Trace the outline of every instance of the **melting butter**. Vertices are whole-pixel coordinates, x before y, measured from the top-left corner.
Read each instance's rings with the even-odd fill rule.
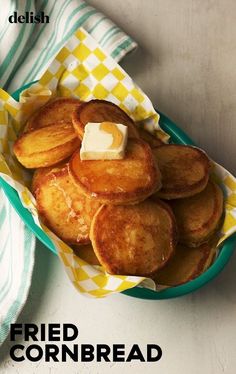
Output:
[[[105,132],[112,135],[112,139],[113,139],[111,146],[110,145],[109,149],[115,149],[119,148],[122,144],[123,138],[123,134],[122,132],[116,124],[111,122],[102,122],[100,125],[100,129]]]
[[[101,123],[87,123],[85,127],[84,137],[83,138],[80,153],[81,160],[93,160],[120,159],[124,158],[125,154],[125,150],[127,142],[128,136],[128,130],[126,125],[110,122],[106,121]]]

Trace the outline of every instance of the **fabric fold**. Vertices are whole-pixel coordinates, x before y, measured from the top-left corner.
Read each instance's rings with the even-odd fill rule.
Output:
[[[28,82],[39,79],[62,47],[79,27],[83,27],[116,61],[120,61],[126,54],[137,47],[137,43],[103,14],[82,0],[48,0],[44,1],[24,0],[19,1],[13,0],[7,0],[5,9],[0,14],[0,87],[12,92]],[[18,15],[23,15],[27,12],[32,12],[32,15],[40,14],[42,11],[49,16],[49,23],[9,23],[8,19],[15,11]]]

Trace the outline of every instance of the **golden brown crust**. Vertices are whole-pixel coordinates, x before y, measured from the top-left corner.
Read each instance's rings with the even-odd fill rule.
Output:
[[[164,199],[177,199],[195,195],[203,190],[207,184],[209,178],[210,162],[206,154],[198,148],[184,145],[176,145],[173,144],[169,145],[163,145],[153,149],[154,154],[158,163],[162,177],[162,188],[158,191],[157,196]]]
[[[128,136],[131,138],[140,138],[135,124],[131,118],[118,106],[108,101],[104,100],[91,100],[91,101],[84,103],[72,113],[72,121],[75,129],[78,135],[81,139],[83,138],[84,130],[85,125],[89,122],[100,123],[106,121],[120,123],[128,127]]]
[[[127,206],[103,206],[98,210],[93,219],[90,232],[90,236],[95,253],[105,270],[111,274],[149,276],[165,265],[174,252],[177,240],[177,235],[175,219],[169,208],[163,202],[147,200],[137,205]]]
[[[24,132],[32,131],[33,130],[44,127],[54,124],[60,123],[62,121],[68,123],[72,123],[72,114],[75,109],[80,106],[82,102],[75,98],[58,97],[52,100],[51,100],[42,107],[35,113],[31,116],[26,125],[24,129]]]
[[[92,218],[100,205],[98,202],[89,200],[81,191],[81,190],[72,183],[68,170],[68,164],[63,163],[54,167],[39,169],[34,174],[32,185],[32,191],[36,199],[38,212],[43,221],[56,235],[69,244],[86,244],[90,242],[89,236],[89,232]]]
[[[73,128],[72,124],[61,122],[60,123],[37,129],[27,133],[23,133],[16,141],[13,148],[14,153],[20,163],[27,168],[35,168],[51,166],[66,159],[79,147],[80,143]]]
[[[150,148],[146,143],[139,139],[129,139],[126,152],[125,158],[120,160],[97,160],[81,161],[79,151],[76,151],[72,157],[69,164],[69,169],[74,182],[79,185],[86,195],[93,199],[97,200],[103,203],[114,204],[127,204],[140,202],[156,191],[161,185],[161,179],[159,170],[156,164]]]
[[[216,253],[216,245],[212,243],[206,243],[198,247],[191,248],[178,244],[174,255],[162,269],[158,271],[154,279],[156,283],[160,285],[171,286],[175,286],[183,284],[194,279],[204,272],[211,264]]]
[[[169,203],[172,208],[176,218],[179,231],[179,238],[180,242],[189,246],[197,246],[209,240],[210,237],[215,233],[219,226],[223,212],[223,194],[220,188],[213,181],[209,181],[205,189],[197,195],[183,199],[173,200]]]

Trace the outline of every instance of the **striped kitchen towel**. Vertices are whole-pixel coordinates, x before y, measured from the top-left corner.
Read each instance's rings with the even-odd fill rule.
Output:
[[[37,79],[41,76],[60,49],[80,26],[84,27],[116,61],[120,61],[122,57],[135,48],[137,44],[113,23],[102,14],[82,0],[5,0],[0,12],[0,86],[11,92],[17,89],[26,83]],[[0,187],[0,344],[4,341],[9,331],[9,327],[16,319],[25,303],[31,282],[34,259],[35,239],[32,233],[26,228],[9,203]],[[8,18],[16,12],[20,15],[24,15],[26,11],[36,14],[43,12],[51,18],[49,24],[33,24],[9,23]]]
[[[0,345],[9,333],[10,324],[15,322],[16,319],[23,307],[29,292],[34,261],[35,238],[33,234],[27,229],[22,221],[8,201],[0,186]]]
[[[73,33],[81,26],[96,39],[99,43],[116,61],[120,61],[122,57],[135,48],[136,44],[134,40],[128,36],[118,27],[104,15],[92,7],[82,0],[5,0],[0,13],[0,86],[12,92],[27,83],[37,79],[41,76],[55,56]],[[40,15],[42,12],[49,17],[49,23],[9,23],[9,17],[17,11],[17,16],[26,14],[26,12],[34,12],[28,15]]]

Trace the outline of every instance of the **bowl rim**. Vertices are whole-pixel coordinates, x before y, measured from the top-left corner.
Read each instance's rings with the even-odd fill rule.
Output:
[[[209,282],[219,274],[225,267],[232,255],[236,246],[236,233],[227,238],[222,245],[216,260],[214,262],[205,272],[196,278],[182,285],[168,288],[157,292],[149,289],[138,286],[129,289],[122,292],[123,294],[137,298],[144,299],[155,300],[168,299],[182,296],[197,290]],[[10,202],[21,217],[25,223],[40,241],[56,255],[57,251],[53,243],[43,230],[35,224],[30,213],[22,204],[16,191],[6,182],[0,177],[0,184]],[[188,135],[182,130],[170,119],[164,114],[159,112],[160,116],[160,125],[163,130],[169,134],[173,143],[188,145],[196,145]],[[14,99],[18,100],[21,92],[29,87],[38,81],[33,81],[21,87],[12,94]]]

